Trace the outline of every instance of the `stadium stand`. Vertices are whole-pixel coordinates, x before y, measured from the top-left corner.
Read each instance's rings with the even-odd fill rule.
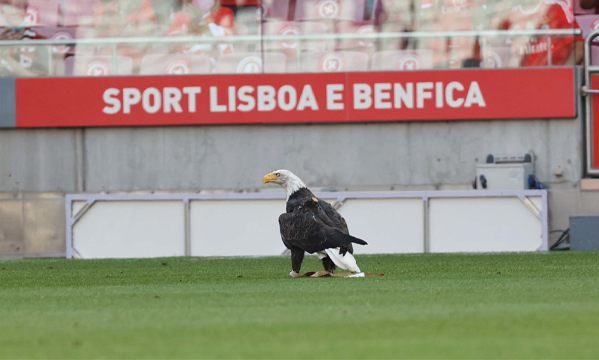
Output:
[[[463,67],[467,61],[478,66],[480,62],[480,54],[476,53],[478,44],[476,38],[470,37],[450,37],[452,38],[439,37],[426,42],[420,41],[417,48],[424,49],[429,48],[433,50],[433,64],[435,68],[459,68]],[[449,1],[442,1],[423,11],[424,13],[434,11],[436,15],[433,22],[431,30],[438,33],[458,31],[472,31],[479,28],[479,19],[476,15],[478,9],[476,4],[468,2],[458,3],[455,4]],[[427,27],[431,23],[421,25]]]
[[[227,36],[240,35],[250,35],[250,30],[248,26],[244,24],[241,24],[237,23],[236,26],[236,34],[232,34],[230,30],[226,28],[225,29],[225,33]],[[254,35],[256,34],[251,34]]]
[[[353,71],[365,71],[369,69],[369,57],[368,53],[355,51],[339,51],[335,52],[313,51],[310,51],[302,53],[301,64],[301,69],[306,72],[330,72]]]
[[[59,3],[53,0],[29,0],[29,4],[27,10],[27,15],[26,19],[29,26],[57,26],[59,22]]]
[[[599,29],[599,15],[594,14],[590,15],[579,15],[575,17],[576,21],[578,25],[582,31],[583,37],[587,38],[586,37],[591,31]]]
[[[364,19],[364,6],[363,1],[359,0],[296,0],[293,20],[314,20],[318,19],[323,20],[347,20],[352,21]]]
[[[317,20],[315,21],[304,21],[300,22],[302,31],[302,34],[309,35],[324,34],[328,34],[333,33],[333,29],[325,22]],[[333,51],[335,47],[335,41],[329,40],[307,40],[301,42],[301,46],[302,50],[311,51]]]
[[[514,65],[511,62],[513,58],[512,53],[511,47],[507,46],[501,47],[487,47],[485,52],[483,54],[483,58],[481,63],[481,67],[486,68],[504,68],[509,67]]]
[[[218,56],[215,67],[214,72],[222,74],[230,73],[232,74],[236,73],[240,74],[247,73],[285,73],[287,68],[285,55],[280,53],[271,53],[267,52],[263,53],[257,52],[255,53],[243,53],[223,54]]]
[[[289,15],[290,9],[289,4],[291,3],[287,0],[263,0],[261,8],[261,16],[264,21],[285,20],[289,20],[293,17]]]
[[[574,14],[577,15],[587,15],[596,14],[596,8],[589,9],[585,9],[581,7],[580,0],[574,0]]]
[[[591,32],[595,30],[599,30],[599,15],[593,14],[591,15],[580,15],[576,16],[576,21],[578,25],[582,31],[583,37],[586,38],[589,34]],[[591,49],[591,65],[599,65],[599,40],[595,39],[593,42],[593,45]]]
[[[419,49],[417,50],[387,50],[376,52],[372,57],[372,62],[371,69],[379,71],[382,70],[393,70],[398,71],[432,69],[432,50]]]
[[[566,1],[555,1],[543,0],[536,3],[527,2],[521,4],[515,3],[501,8],[490,21],[490,28],[502,30],[548,29],[572,29],[576,27],[573,11],[573,3]],[[512,66],[532,66],[559,65],[578,63],[581,61],[582,48],[578,41],[582,42],[582,38],[576,39],[572,37],[556,37],[550,39],[546,37],[509,37],[502,39],[498,38],[490,42],[490,46],[511,46],[513,55],[518,57],[511,60]]]
[[[224,6],[233,6],[238,7],[236,6],[249,7],[256,7],[260,6],[260,1],[258,0],[220,0],[220,4]]]
[[[237,34],[242,35],[261,35],[261,13],[259,8],[251,7],[249,8],[242,8],[237,11],[235,15],[235,20],[237,28]]]
[[[142,75],[175,75],[198,74],[206,74],[211,72],[212,66],[210,58],[205,55],[169,54],[162,55],[160,54],[150,54],[152,55],[147,55],[142,58],[140,73]]]
[[[56,26],[40,26],[36,28],[38,34],[47,39],[65,40],[74,39],[78,36],[77,35],[75,28]],[[69,54],[70,55],[74,54],[74,46],[52,46],[52,53],[55,55]]]
[[[75,46],[57,45],[50,48],[52,59],[52,64],[48,64],[49,72],[48,70],[48,75],[59,76],[65,76],[65,67],[64,62],[67,57],[74,55],[75,51]],[[61,40],[76,39],[76,29],[71,27],[49,26],[40,26],[35,28],[38,34],[44,38],[51,39]]]
[[[302,41],[290,40],[291,41],[268,42],[264,42],[263,47],[266,51],[282,53],[287,57],[287,68],[290,70],[297,70],[298,53],[305,51],[333,51],[335,42],[331,40],[306,40]],[[294,36],[308,34],[326,34],[328,29],[327,25],[318,21],[307,21],[303,22],[287,21],[280,21],[275,20],[263,23],[263,30],[265,35]]]
[[[63,0],[61,8],[63,16],[62,24],[65,26],[92,26],[92,20],[94,12],[99,2],[98,0]]]
[[[301,23],[297,22],[276,20],[266,21],[262,26],[264,36],[265,35],[294,36],[303,34]],[[298,45],[297,41],[283,41],[279,42],[265,42],[263,46],[264,50],[278,50],[284,52],[289,56],[293,56]]]
[[[407,2],[401,2],[389,0],[377,0],[369,17],[365,18],[365,20],[371,20],[375,22],[378,28],[378,31],[388,32],[396,28],[397,24],[401,25],[399,29],[400,31],[406,28],[411,28],[415,22],[415,16],[421,13],[420,11],[416,11],[413,7],[413,3]]]
[[[356,34],[354,35],[370,34],[374,34],[374,23],[371,21],[343,21],[336,24],[335,33],[342,34]],[[367,52],[371,55],[376,49],[376,43],[371,40],[353,40],[349,41],[339,41],[336,45],[335,50],[352,51],[358,51]]]
[[[94,39],[96,31],[93,27],[82,26],[80,27],[68,27],[75,30],[75,37],[78,39]],[[89,45],[77,45],[75,51],[76,54],[95,54],[95,46]]]
[[[129,57],[118,56],[114,59],[116,62],[116,68],[113,64],[113,57],[111,56],[100,55],[92,56],[77,55],[72,57],[68,57],[65,61],[65,75],[82,76],[98,76],[121,75],[131,75],[133,71],[133,59]]]
[[[216,27],[201,36],[353,34],[364,34],[380,32],[392,33],[465,31],[485,29],[519,29],[522,25],[515,21],[515,10],[520,2],[515,0],[477,1],[428,0],[412,1],[376,0],[274,0],[257,1],[224,0],[220,4],[234,15],[234,27]],[[418,54],[419,63],[407,63],[406,68],[456,68],[476,66],[493,67],[522,66],[527,63],[509,54],[517,52],[516,45],[523,46],[528,39],[510,39],[488,38],[482,51],[480,40],[472,37],[440,37],[434,38],[401,38],[372,41],[368,40],[313,40],[278,42],[258,41],[254,42],[210,44],[187,44],[142,46],[131,44],[117,46],[117,55],[132,58],[134,62],[132,73],[148,73],[140,70],[142,59],[150,54],[163,55],[169,53],[193,54],[212,57],[213,65],[221,55],[237,53],[241,54],[267,52],[262,57],[271,57],[270,53],[282,55],[287,64],[271,67],[265,72],[280,72],[283,67],[288,71],[325,71],[318,66],[320,59],[308,59],[311,55],[338,52],[341,59],[345,52],[360,52],[355,64],[360,69],[396,69],[407,54]],[[41,36],[51,39],[87,39],[113,37],[162,36],[183,29],[185,24],[172,22],[181,12],[181,6],[157,5],[147,0],[131,3],[114,0],[30,0],[27,17]],[[76,53],[78,57],[102,55],[111,57],[113,50],[111,46],[80,45],[76,48],[55,45],[52,49],[55,65]],[[582,9],[579,0],[573,0],[570,11],[577,14],[576,20],[586,35],[594,25],[596,9]],[[543,10],[555,8],[564,1],[540,0]],[[232,58],[223,57],[226,67],[215,66],[225,73],[234,72],[230,64]],[[544,28],[565,28],[564,22],[550,21]],[[562,53],[571,50],[571,45],[558,39]],[[149,19],[151,27],[139,25],[141,20]],[[558,65],[565,56],[557,55]],[[216,21],[219,16],[211,15],[211,21]],[[69,73],[58,70],[58,74]],[[537,29],[542,25],[534,23]],[[363,61],[363,54],[369,57]]]

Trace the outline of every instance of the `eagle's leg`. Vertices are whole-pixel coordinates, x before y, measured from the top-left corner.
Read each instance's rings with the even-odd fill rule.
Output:
[[[300,271],[304,256],[304,250],[295,248],[291,250],[292,270],[293,271],[289,274],[293,277],[299,277],[300,275],[299,273]]]
[[[328,256],[321,259],[324,269],[330,273],[334,273],[336,266],[332,260]]]

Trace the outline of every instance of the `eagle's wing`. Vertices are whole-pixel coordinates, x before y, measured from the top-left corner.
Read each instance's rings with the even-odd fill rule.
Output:
[[[346,221],[334,208],[333,206],[324,200],[318,199],[318,204],[322,211],[323,212],[319,212],[319,219],[329,226],[336,228],[345,233],[349,233]]]
[[[349,234],[347,224],[344,218],[337,212],[333,206],[324,200],[318,199],[318,205],[322,211],[319,212],[319,219],[328,225],[337,229],[346,234]],[[354,251],[351,243],[345,247],[347,251],[353,254]]]
[[[351,246],[351,241],[366,244],[363,240],[352,237],[336,228],[325,224],[321,219],[322,210],[317,207],[313,210],[297,211],[282,214],[279,218],[280,230],[283,241],[288,243],[293,248],[299,248],[311,253],[324,250],[328,248],[345,247]]]
[[[311,253],[325,249],[326,237],[325,231],[322,222],[318,221],[311,212],[304,212],[296,211],[294,212],[281,214],[279,218],[280,231],[283,241],[288,243],[293,248],[298,248]]]

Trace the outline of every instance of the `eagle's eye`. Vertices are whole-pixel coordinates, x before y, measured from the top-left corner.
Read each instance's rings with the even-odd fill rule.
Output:
[[[276,173],[275,175],[276,177],[280,177],[280,173]]]

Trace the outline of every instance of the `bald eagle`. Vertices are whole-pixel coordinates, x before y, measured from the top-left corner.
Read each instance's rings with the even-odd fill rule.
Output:
[[[287,195],[286,212],[280,215],[279,220],[280,232],[283,243],[291,252],[292,267],[291,276],[298,277],[305,252],[318,254],[326,271],[333,273],[336,267],[355,272],[361,272],[353,256],[353,248],[352,243],[367,245],[365,241],[350,235],[344,218],[328,203],[316,197],[306,186],[301,179],[288,170],[278,170],[263,176],[263,183],[276,183],[285,188]]]

